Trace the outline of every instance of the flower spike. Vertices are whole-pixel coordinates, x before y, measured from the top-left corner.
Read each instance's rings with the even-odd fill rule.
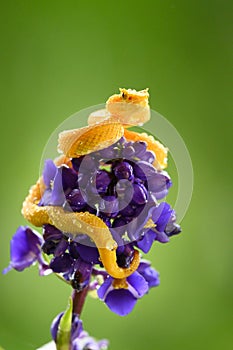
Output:
[[[160,284],[159,274],[151,265],[150,261],[144,260],[140,252],[147,254],[155,242],[159,244],[169,242],[171,237],[180,233],[182,228],[176,223],[176,214],[169,204],[161,200],[165,198],[172,184],[169,174],[164,170],[167,166],[167,149],[150,134],[131,131],[130,126],[141,126],[150,119],[149,94],[147,89],[139,91],[122,88],[119,94],[111,95],[102,110],[92,112],[89,116],[85,127],[61,132],[58,138],[58,152],[62,154],[54,160],[46,158],[42,175],[31,188],[23,203],[22,212],[25,219],[35,226],[42,227],[42,235],[26,226],[19,227],[12,238],[10,252],[11,260],[9,265],[3,272],[4,274],[13,269],[19,272],[37,263],[39,268],[39,274],[43,276],[53,273],[72,288],[72,293],[67,310],[56,317],[51,326],[52,341],[39,349],[76,350],[92,349],[103,350],[108,348],[108,341],[104,339],[99,341],[89,335],[83,328],[80,317],[87,294],[102,300],[111,311],[120,316],[126,316],[133,310],[137,302],[148,293],[150,289]]]

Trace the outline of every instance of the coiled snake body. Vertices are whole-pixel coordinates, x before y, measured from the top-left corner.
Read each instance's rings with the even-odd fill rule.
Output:
[[[120,89],[121,93],[110,97],[106,104],[106,113],[102,113],[98,118],[98,111],[89,116],[89,126],[79,129],[71,130],[62,132],[59,136],[58,150],[64,154],[54,161],[57,166],[65,164],[71,167],[71,163],[70,159],[84,155],[107,147],[115,143],[123,136],[129,141],[136,141],[141,140],[147,142],[147,148],[155,153],[156,159],[153,165],[160,170],[166,166],[167,149],[152,137],[145,134],[139,134],[128,130],[126,127],[130,125],[141,125],[149,119],[148,91],[144,90],[137,92],[133,90]],[[66,212],[62,207],[52,206],[46,206],[42,207],[38,205],[45,189],[45,186],[41,177],[34,186],[32,186],[23,204],[22,213],[25,218],[34,225],[39,227],[47,224],[51,224],[63,232],[71,234],[75,236],[79,234],[87,234],[95,244],[99,251],[100,259],[108,274],[117,280],[121,281],[130,275],[138,268],[140,261],[139,251],[135,250],[133,260],[128,268],[123,268],[118,266],[116,252],[117,244],[114,240],[108,227],[100,218],[88,212]]]

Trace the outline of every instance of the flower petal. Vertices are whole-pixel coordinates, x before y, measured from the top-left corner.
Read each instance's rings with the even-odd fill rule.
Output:
[[[156,225],[156,229],[157,231],[162,232],[164,231],[167,224],[172,213],[172,210],[169,204],[165,202],[161,202],[156,208],[155,207],[152,214],[152,218]]]
[[[104,300],[106,294],[109,288],[110,288],[113,281],[113,278],[112,277],[108,277],[104,282],[99,288],[97,292],[98,296],[101,300]]]
[[[51,196],[51,200],[50,205],[58,206],[62,206],[64,203],[66,198],[64,193],[62,181],[62,172],[61,168],[58,168],[54,179],[53,186]]]
[[[68,272],[72,269],[74,260],[71,257],[68,253],[66,253],[61,256],[56,257],[51,260],[50,264],[50,268],[56,273],[63,273]]]
[[[54,178],[57,170],[57,168],[53,161],[51,159],[47,159],[46,161],[45,159],[43,174],[43,179],[45,184],[47,188],[50,188],[51,182]]]
[[[137,271],[142,275],[147,282],[150,288],[158,286],[160,283],[159,277],[159,273],[154,269],[151,266],[150,262],[144,261],[142,261],[139,266]]]
[[[138,299],[134,297],[129,290],[125,289],[116,289],[109,292],[106,297],[105,302],[111,311],[121,316],[125,316],[130,313],[133,309]]]
[[[15,234],[12,238],[10,248],[11,261],[10,265],[18,271],[22,271],[26,268],[33,264],[37,259],[37,258],[40,253],[40,248],[43,242],[42,238],[37,232],[32,230],[28,227],[20,226],[17,230]]]
[[[84,261],[94,264],[98,264],[100,263],[99,258],[99,253],[97,248],[83,245],[84,244],[78,244],[77,246],[77,250],[80,256]]]
[[[143,251],[144,253],[148,253],[156,237],[156,233],[153,230],[149,229],[147,229],[143,237],[140,241],[137,242],[137,247]]]
[[[131,285],[130,286],[134,288],[134,290],[138,293],[137,298],[139,298],[141,297],[148,292],[148,284],[142,275],[136,271],[134,273],[127,278],[127,282]]]

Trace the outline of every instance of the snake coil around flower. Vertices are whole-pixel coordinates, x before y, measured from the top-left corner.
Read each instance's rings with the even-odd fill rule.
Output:
[[[131,126],[140,125],[149,120],[150,116],[150,111],[148,103],[148,90],[137,91],[133,90],[120,89],[120,95],[114,95],[108,99],[105,110],[97,111],[91,114],[88,120],[89,125],[80,129],[69,130],[60,133],[58,143],[58,150],[62,155],[54,161],[56,166],[65,166],[72,169],[72,162],[76,159],[102,150],[116,143],[123,137],[129,142],[145,142],[148,151],[152,151],[155,155],[153,162],[153,166],[158,170],[164,169],[167,164],[167,149],[152,137],[146,134],[141,134],[127,129]],[[67,211],[62,207],[54,205],[46,205],[40,206],[39,203],[46,189],[42,176],[33,187],[32,186],[23,204],[22,213],[27,220],[36,226],[51,225],[63,232],[70,234],[74,237],[80,234],[86,234],[96,246],[99,252],[99,258],[108,274],[117,280],[121,281],[131,275],[138,268],[140,261],[139,251],[134,248],[129,266],[125,267],[120,267],[117,262],[117,251],[118,245],[105,222],[99,217],[89,212],[85,211],[73,212]]]

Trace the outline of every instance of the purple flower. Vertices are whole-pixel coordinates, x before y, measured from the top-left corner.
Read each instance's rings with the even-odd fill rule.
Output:
[[[63,278],[70,282],[73,288],[79,291],[85,288],[89,283],[93,264],[100,264],[98,249],[94,246],[89,246],[90,238],[85,235],[80,235],[76,238],[79,242],[70,239],[58,229],[51,225],[44,225],[44,231],[43,236],[45,241],[42,246],[42,251],[48,255],[53,254],[54,257],[51,260],[49,266],[54,273],[62,274]]]
[[[65,195],[70,193],[70,192],[74,187],[77,181],[78,176],[74,170],[65,165],[58,167],[54,164],[52,160],[48,159],[45,162],[43,173],[43,179],[46,186],[46,189],[43,195],[39,204],[41,206],[50,205],[61,206],[65,203],[66,199]]]
[[[117,164],[114,168],[114,174],[117,178],[118,179],[124,179],[133,180],[133,168],[128,162],[124,161]]]
[[[46,187],[49,188],[51,185],[51,181],[53,181],[55,177],[57,170],[57,168],[53,161],[50,159],[46,159],[48,160],[45,160],[43,172],[43,180]]]
[[[145,253],[147,254],[151,248],[151,247],[153,243],[156,238],[156,232],[152,229],[144,229],[142,233],[142,237],[141,239],[137,241],[135,245]]]
[[[165,230],[167,224],[171,216],[173,211],[169,204],[165,202],[163,202],[153,209],[152,214],[152,219],[153,221],[156,225],[156,231],[159,233],[163,233]]]
[[[73,242],[70,243],[69,247],[69,251],[71,255],[74,259],[76,259],[80,256],[82,259],[84,261],[88,263],[95,264],[99,264],[99,253],[97,248],[87,245],[78,243],[73,241]]]
[[[71,341],[72,341],[79,337],[83,330],[83,327],[82,322],[79,318],[77,314],[73,314],[72,317],[71,339]],[[51,334],[54,341],[55,341],[56,343],[59,324],[64,313],[65,312],[62,312],[53,319],[51,326]]]
[[[128,142],[123,138],[115,144],[103,150],[71,160],[73,168],[63,165],[58,167],[50,160],[46,160],[43,176],[46,189],[41,201],[40,205],[58,205],[69,211],[82,212],[87,211],[99,217],[106,223],[118,245],[117,254],[117,263],[119,267],[126,268],[130,266],[134,255],[134,246],[147,253],[155,240],[165,243],[169,241],[169,237],[180,232],[180,228],[176,223],[175,213],[167,203],[158,204],[158,200],[165,197],[171,184],[170,178],[166,172],[157,170],[153,165],[154,154],[147,150],[146,142]],[[90,281],[93,266],[101,263],[98,250],[86,235],[80,235],[74,240],[71,235],[60,231],[50,225],[44,225],[44,242],[42,249],[47,255],[53,255],[50,265],[53,272],[61,274],[78,291],[86,287]],[[127,278],[127,288],[114,289],[114,281],[109,277],[99,289],[103,299],[111,310],[122,315],[128,313],[134,306],[137,300],[143,293],[139,285],[135,282],[136,276],[143,281],[142,285],[149,287],[158,283],[158,275],[151,267],[144,264],[139,267],[136,273]],[[114,302],[122,295],[121,309],[119,310]],[[154,227],[144,228],[150,218],[154,223]],[[107,286],[105,295],[101,292]]]
[[[154,176],[149,176],[147,177],[148,187],[150,191],[154,194],[157,200],[159,200],[165,197],[168,193],[169,188],[172,186],[172,182],[168,174],[165,171],[155,172]]]
[[[61,167],[59,170],[58,168],[52,184],[51,192],[51,196],[50,201],[48,204],[48,205],[61,206],[65,203],[65,197],[64,190],[62,184],[62,174]]]
[[[105,279],[104,283],[100,286],[97,292],[100,299],[105,302],[109,309],[113,312],[121,316],[124,316],[130,313],[133,309],[138,299],[142,298],[148,292],[150,288],[160,285],[159,274],[156,270],[151,267],[151,263],[146,260],[142,260],[137,270],[130,276],[126,280],[126,284],[120,281],[120,286],[118,280],[115,280],[111,277],[107,277],[103,275]],[[126,250],[129,250],[129,246],[126,246]],[[119,247],[123,250],[124,253],[124,248]]]
[[[181,232],[181,228],[176,222],[176,214],[174,210],[172,210],[172,212],[168,222],[165,229],[165,232],[168,237],[179,234]]]
[[[43,234],[44,242],[42,246],[42,249],[44,253],[48,255],[53,254],[57,251],[57,248],[61,241],[64,237],[61,231],[49,224],[43,226]]]
[[[87,199],[86,198],[84,194],[85,193],[81,193],[80,189],[76,188],[77,189],[74,189],[68,194],[66,198],[67,198],[67,202],[74,211],[79,211],[83,209],[85,207]]]
[[[143,227],[142,223],[149,219],[148,214],[149,210],[157,205],[157,201],[166,195],[171,184],[171,180],[166,172],[160,172],[151,164],[154,154],[146,150],[147,146],[145,142],[126,142],[125,138],[121,138],[118,142],[103,150],[92,153],[72,160],[73,169],[64,165],[57,168],[51,160],[46,160],[43,176],[46,187],[47,187],[41,200],[40,205],[58,205],[69,211],[82,212],[87,211],[98,216],[121,237],[121,233],[127,232],[128,236],[131,241],[137,240],[144,236],[148,247],[155,238],[155,234],[151,231],[149,235],[142,231]],[[57,256],[61,254],[65,246],[65,242],[57,248],[60,240],[49,239],[43,247],[44,252]],[[166,241],[168,235],[175,234],[175,227],[171,226],[164,237]],[[162,239],[162,235],[158,236]]]
[[[171,208],[169,204],[165,202],[161,202],[157,207],[155,207],[151,210],[152,214],[152,219],[156,227],[149,229],[144,229],[142,234],[142,238],[135,245],[145,253],[148,253],[152,245],[155,240],[160,242],[165,243],[169,242],[169,237],[173,235],[177,234],[181,232],[179,225],[175,223],[176,218],[175,211]]]
[[[159,274],[155,269],[151,267],[151,263],[149,261],[145,260],[141,260],[140,264],[137,270],[144,278],[147,281],[149,288],[156,287],[160,284],[159,275]]]
[[[134,184],[133,186],[134,192],[132,200],[137,204],[135,205],[141,205],[146,203],[147,199],[147,191],[144,185],[142,184]]]
[[[140,273],[136,271],[126,279],[127,287],[125,288],[114,288],[114,280],[112,277],[108,277],[104,282],[99,288],[97,292],[100,299],[105,302],[109,309],[113,312],[121,316],[124,316],[130,313],[133,309],[138,299],[140,298],[148,292],[148,284],[146,280]]]
[[[72,161],[73,169],[78,172],[80,171],[89,175],[92,170],[96,167],[96,157],[92,157],[91,155],[87,154],[87,155],[76,158],[74,158],[70,161]]]
[[[60,256],[55,257],[51,260],[50,264],[50,268],[56,273],[67,273],[73,270],[73,267],[74,261],[71,256],[67,253],[65,253]]]
[[[41,248],[43,240],[39,233],[30,229],[29,227],[20,226],[14,235],[11,240],[10,247],[10,253],[11,259],[9,267],[3,271],[4,274],[13,268],[18,271],[22,271],[26,268],[30,266],[38,260],[40,264],[41,273],[44,274],[47,266],[43,260],[41,254]]]
[[[90,281],[92,269],[92,264],[84,261],[80,258],[78,259],[77,259],[74,265],[73,272],[70,279],[71,279],[71,281],[72,287],[78,291],[81,291],[88,286]]]
[[[157,171],[153,165],[143,160],[141,161],[140,161],[133,163],[134,173],[135,177],[136,177],[144,181],[148,181],[148,179],[153,177],[155,176]]]
[[[78,315],[73,313],[72,318],[71,339],[70,337],[71,346],[71,350],[102,350],[107,349],[108,345],[108,341],[107,340],[103,340],[97,341],[92,337],[85,331],[84,332],[82,322],[79,318]],[[55,341],[56,343],[59,324],[64,313],[60,313],[53,321],[51,327],[51,334],[54,341]]]
[[[104,339],[99,341],[97,341],[87,333],[88,332],[83,331],[78,338],[75,339],[72,344],[72,349],[70,350],[104,350],[108,348],[108,341]]]
[[[135,152],[135,156],[139,158],[142,158],[143,160],[147,147],[147,143],[146,143],[143,141],[138,141],[133,144],[133,147]]]
[[[159,206],[154,208],[152,214],[152,218],[156,225],[156,236],[155,240],[157,240],[163,243],[165,243],[170,240],[169,239],[170,236],[175,235],[181,232],[181,228],[180,227],[176,222],[176,215],[175,210],[171,208],[171,207],[168,203],[164,202],[159,204]]]

